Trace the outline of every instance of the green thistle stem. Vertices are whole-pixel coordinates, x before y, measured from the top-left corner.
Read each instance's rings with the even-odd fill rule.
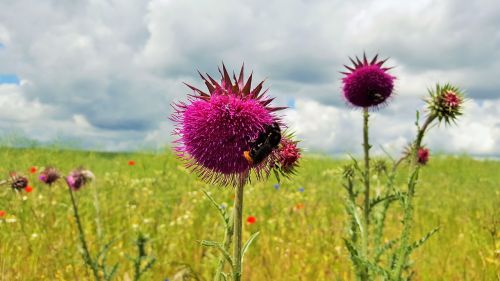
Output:
[[[234,221],[230,217],[229,222],[226,226],[225,234],[223,242],[223,249],[228,252],[229,252],[232,241],[232,237],[234,232],[234,228],[233,225]],[[216,273],[214,279],[214,281],[219,281],[221,280],[221,276],[223,271],[226,259],[224,255],[222,253],[221,255],[218,264]]]
[[[425,134],[432,123],[437,117],[437,115],[433,114],[428,116],[422,127],[418,127],[417,136],[415,140],[413,149],[411,153],[412,157],[411,162],[412,172],[408,184],[408,192],[403,206],[404,210],[403,227],[401,238],[401,243],[393,278],[396,280],[400,280],[403,268],[407,262],[408,256],[410,254],[408,249],[413,221],[413,199],[415,192],[415,187],[418,179],[419,169],[420,168],[417,163],[418,155],[418,150],[421,146]]]
[[[418,148],[420,148],[424,135],[427,130],[429,126],[437,117],[437,115],[433,114],[434,115],[429,115],[429,116],[426,120],[421,128],[420,127],[417,133],[417,137],[415,141],[415,145],[414,150],[415,148],[414,155],[416,156],[418,151]],[[415,161],[416,157],[414,157],[414,159]],[[413,160],[412,163],[415,163]]]
[[[369,235],[370,211],[370,158],[369,151],[371,147],[369,143],[369,115],[368,108],[364,108],[363,113],[363,137],[364,159],[364,187],[364,219],[365,229],[362,242],[363,244],[362,246],[364,258],[368,260]],[[366,267],[362,275],[362,280],[368,280],[368,271]]]
[[[79,216],[78,209],[73,193],[72,189],[68,187],[68,191],[70,195],[72,205],[74,214],[74,216],[77,227],[79,233],[79,237],[83,251],[82,255],[85,262],[92,270],[94,277],[96,281],[100,281],[100,279],[98,269],[96,265],[93,261],[88,248],[80,218]]]
[[[234,213],[233,217],[234,223],[233,228],[234,226],[234,244],[233,261],[234,265],[233,278],[234,281],[241,281],[242,269],[242,222],[243,200],[244,183],[243,181],[236,187],[235,192]]]

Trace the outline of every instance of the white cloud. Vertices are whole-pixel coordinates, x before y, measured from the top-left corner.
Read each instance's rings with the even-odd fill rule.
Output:
[[[158,146],[169,143],[172,124],[167,121],[171,101],[185,98],[188,92],[182,81],[202,86],[195,69],[217,75],[217,65],[223,60],[231,68],[238,68],[243,61],[255,74],[254,81],[266,78],[271,94],[277,96],[276,103],[284,106],[290,98],[297,99],[297,110],[289,110],[288,117],[311,149],[336,153],[359,151],[360,145],[356,138],[360,129],[359,113],[345,108],[340,92],[340,72],[348,56],[360,55],[365,49],[369,55],[380,52],[383,57],[390,56],[391,73],[397,76],[397,94],[390,106],[373,115],[374,139],[387,146],[399,147],[412,138],[414,109],[423,104],[419,98],[436,82],[452,82],[467,89],[471,98],[470,115],[465,115],[458,128],[445,129],[447,135],[431,134],[428,139],[438,148],[448,152],[468,151],[479,154],[498,154],[498,125],[494,120],[495,109],[488,104],[498,105],[500,98],[500,80],[496,77],[500,70],[500,13],[494,0],[467,1],[463,0],[430,0],[407,2],[393,0],[371,1],[289,0],[267,1],[213,1],[134,0],[84,1],[18,0],[0,10],[0,41],[7,47],[0,49],[0,73],[15,73],[29,83],[9,92],[1,91],[0,129],[19,129],[40,140],[62,137],[82,140],[85,146],[111,150],[141,148],[146,145]],[[453,145],[440,144],[443,138],[459,138],[463,140]],[[50,125],[50,129],[42,130],[26,123],[35,119],[38,125]],[[20,115],[14,108],[30,108],[30,112]],[[481,138],[470,137],[472,131]],[[17,104],[8,109],[7,104]],[[466,131],[468,136],[459,136]]]
[[[305,148],[312,151],[339,154],[343,154],[351,152],[360,154],[362,150],[362,112],[344,107],[324,105],[313,100],[299,99],[296,103],[296,108],[288,111],[285,119],[294,130]],[[452,153],[463,153],[486,156],[500,154],[500,122],[498,118],[500,114],[500,100],[486,101],[480,104],[471,99],[466,105],[464,114],[458,121],[456,126],[445,127],[444,125],[433,127],[429,132],[423,142],[433,151]],[[409,115],[397,114],[384,114],[385,110],[391,108],[390,103],[387,108],[371,113],[370,122],[370,142],[373,146],[373,154],[383,154],[381,147],[392,154],[397,155],[415,138],[414,114]]]

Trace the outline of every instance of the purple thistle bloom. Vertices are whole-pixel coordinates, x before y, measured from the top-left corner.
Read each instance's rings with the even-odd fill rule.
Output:
[[[80,189],[82,187],[87,183],[95,179],[95,177],[92,172],[88,170],[84,170],[83,168],[79,168],[74,170],[66,177],[66,181],[69,187],[76,191]]]
[[[256,171],[257,178],[261,176],[263,171],[268,175],[272,156],[257,165],[252,165],[244,156],[244,152],[249,150],[251,142],[256,139],[265,128],[275,122],[281,124],[280,120],[275,116],[274,112],[283,109],[269,106],[273,99],[266,96],[267,90],[261,93],[263,81],[251,90],[252,74],[245,83],[242,66],[238,79],[233,75],[234,83],[223,64],[223,71],[219,71],[222,77],[220,85],[207,73],[206,77],[199,73],[208,89],[208,93],[186,84],[190,89],[194,91],[187,103],[180,103],[174,104],[175,112],[170,119],[176,123],[174,134],[180,138],[175,141],[177,154],[186,161],[188,167],[200,175],[205,181],[225,185],[235,185],[246,182],[251,171]]]
[[[388,74],[387,71],[391,68],[382,67],[386,60],[377,61],[378,54],[369,62],[366,57],[366,55],[363,55],[363,62],[357,56],[355,61],[349,58],[355,67],[351,67],[344,65],[350,72],[341,72],[346,75],[342,80],[343,84],[343,90],[344,98],[352,105],[356,107],[361,107],[365,108],[377,106],[385,102],[390,97],[393,92],[395,77]]]
[[[27,177],[21,175],[17,175],[15,172],[11,172],[10,174],[11,180],[11,186],[13,189],[20,190],[26,189],[28,186],[29,182]]]
[[[50,186],[60,178],[60,175],[57,170],[53,167],[47,167],[40,173],[39,178],[39,180],[46,184]]]

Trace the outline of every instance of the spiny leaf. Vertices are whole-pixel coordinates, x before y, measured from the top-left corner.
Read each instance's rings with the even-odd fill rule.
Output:
[[[199,241],[201,245],[209,247],[214,247],[218,249],[223,255],[232,267],[234,266],[233,261],[230,255],[223,247],[219,242],[206,240],[203,240]]]
[[[440,227],[436,227],[426,234],[425,236],[411,244],[408,248],[407,250],[409,253],[416,249],[422,245],[433,235],[438,231]]]
[[[248,240],[244,245],[242,249],[241,258],[241,264],[243,264],[243,262],[244,256],[252,242],[259,236],[260,232],[255,232],[257,233],[252,234],[250,238]]]
[[[385,251],[386,251],[392,248],[400,239],[398,238],[396,239],[394,239],[390,240],[381,247],[375,252],[374,257],[375,262],[378,262]]]
[[[218,210],[221,217],[226,226],[229,222],[228,214],[227,213],[225,209],[220,206],[215,200],[206,190],[202,190],[202,191],[206,197],[207,197],[214,207]]]

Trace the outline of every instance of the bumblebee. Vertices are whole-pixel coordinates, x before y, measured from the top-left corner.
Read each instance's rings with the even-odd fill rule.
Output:
[[[281,140],[281,130],[278,123],[275,122],[271,125],[266,125],[263,131],[259,133],[257,139],[250,143],[249,148],[251,149],[244,151],[243,155],[250,165],[257,165],[263,161],[279,144]]]

